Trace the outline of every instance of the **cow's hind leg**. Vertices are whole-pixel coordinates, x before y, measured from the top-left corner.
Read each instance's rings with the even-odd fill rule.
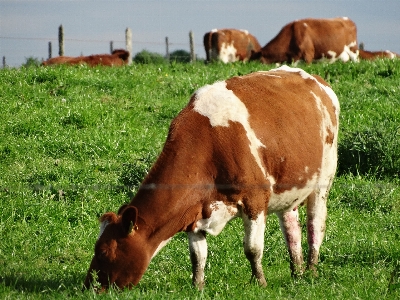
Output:
[[[207,244],[206,239],[205,232],[201,231],[196,233],[194,232],[188,232],[189,245],[191,264],[192,262],[192,271],[193,275],[192,279],[193,285],[199,289],[203,289],[205,283],[204,280],[205,277],[204,272],[207,256]]]
[[[320,246],[321,246],[324,237],[326,225],[327,209],[326,202],[327,190],[317,190],[311,194],[308,198],[307,203],[307,227],[308,253],[307,268],[312,271],[317,275],[316,268],[317,262],[318,264]]]
[[[252,279],[255,277],[258,282],[262,287],[267,285],[263,271],[262,266],[262,259],[264,244],[265,218],[264,213],[261,213],[255,220],[251,219],[246,215],[243,216],[243,219],[245,231],[244,242],[243,240],[245,254],[250,263],[252,271]]]
[[[293,277],[303,274],[303,257],[301,243],[301,227],[299,221],[298,212],[298,208],[285,212],[276,213],[280,222],[280,226],[284,237],[289,254],[290,258],[290,263],[291,273]]]

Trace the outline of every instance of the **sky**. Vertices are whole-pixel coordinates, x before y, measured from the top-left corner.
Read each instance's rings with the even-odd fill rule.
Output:
[[[64,55],[73,56],[109,53],[111,40],[114,49],[125,48],[125,30],[129,27],[132,31],[133,54],[145,50],[165,55],[166,51],[165,39],[168,37],[170,53],[176,50],[190,51],[189,40],[189,32],[193,31],[195,52],[199,58],[204,58],[203,35],[214,28],[227,28],[246,29],[258,39],[259,43],[263,46],[273,38],[285,24],[295,20],[306,18],[329,18],[347,16],[356,23],[358,31],[358,42],[363,42],[367,51],[388,50],[400,53],[400,0],[262,0],[127,0],[121,1],[85,0],[81,1],[61,0],[33,0],[29,1],[11,0],[0,0],[0,60],[4,57],[8,67],[20,67],[30,56],[41,60],[48,58],[48,43],[52,43],[52,56],[58,56],[58,29],[61,24],[64,30]]]

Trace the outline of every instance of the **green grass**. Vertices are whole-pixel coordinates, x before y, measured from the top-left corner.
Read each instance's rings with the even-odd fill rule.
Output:
[[[256,64],[210,64],[133,65],[121,68],[105,68],[69,67],[4,69],[0,72],[0,299],[129,299],[133,298],[152,299],[174,298],[179,299],[261,299],[399,299],[400,292],[400,61],[379,60],[374,62],[300,65],[308,72],[320,75],[330,83],[337,94],[341,104],[338,175],[334,183],[328,203],[327,235],[321,250],[318,278],[307,276],[294,280],[290,277],[289,262],[277,218],[271,215],[267,221],[263,264],[268,283],[265,289],[249,283],[251,271],[242,249],[243,227],[239,219],[231,222],[218,237],[208,237],[209,253],[206,270],[206,288],[200,292],[191,287],[191,269],[186,234],[179,234],[154,258],[142,280],[134,290],[121,292],[113,290],[100,296],[90,291],[80,292],[93,252],[93,248],[98,232],[97,218],[106,211],[115,211],[134,194],[141,180],[161,150],[171,120],[185,105],[194,91],[205,84],[258,70],[266,70],[273,67]]]

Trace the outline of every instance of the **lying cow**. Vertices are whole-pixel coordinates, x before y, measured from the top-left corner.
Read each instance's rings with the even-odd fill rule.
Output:
[[[258,60],[265,64],[280,63],[295,63],[301,60],[310,63],[315,60],[327,59],[333,62],[337,60],[341,60],[345,62],[349,60],[358,61],[357,29],[355,23],[347,18],[336,18],[332,19],[305,19],[292,22],[284,26],[277,36],[268,43],[259,51],[252,54],[250,60]]]
[[[95,55],[74,57],[62,56],[51,58],[43,62],[42,65],[47,66],[47,65],[62,64],[74,65],[79,64],[86,64],[92,67],[97,65],[112,66],[120,66],[128,64],[129,52],[125,50],[121,49],[117,49],[112,52],[112,54],[101,54]]]
[[[389,58],[391,59],[396,58],[400,58],[400,55],[391,51],[387,50],[383,51],[369,51],[359,49],[359,55],[360,59],[368,60],[372,60],[380,58]]]
[[[278,216],[290,256],[292,275],[302,274],[303,255],[301,245],[301,232],[297,207],[303,203],[307,203],[308,256],[307,267],[314,271],[318,262],[319,250],[324,237],[327,210],[326,203],[337,165],[337,146],[339,105],[337,97],[327,83],[317,76],[311,76],[302,70],[284,66],[267,72],[258,72],[205,86],[193,94],[189,103],[172,122],[163,150],[130,203],[121,207],[117,214],[110,212],[101,217],[100,232],[85,282],[87,288],[94,282],[93,273],[104,290],[113,284],[121,288],[136,285],[144,274],[151,260],[177,232],[187,231],[193,272],[193,284],[199,288],[203,288],[207,251],[206,233],[218,235],[229,221],[237,217],[242,218],[244,225],[244,251],[252,269],[252,274],[262,286],[266,285],[262,264],[266,216],[274,212]]]
[[[219,29],[221,30],[214,29],[204,35],[204,39],[203,39],[206,55],[207,62],[219,60],[225,63],[239,61],[248,61],[251,55],[252,51],[259,51],[261,47],[257,39],[246,30],[226,29]]]

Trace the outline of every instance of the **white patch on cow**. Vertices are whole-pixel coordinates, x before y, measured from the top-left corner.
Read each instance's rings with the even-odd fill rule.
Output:
[[[336,57],[337,53],[334,51],[330,50],[326,53],[330,56],[330,61],[331,63],[336,61]]]
[[[264,74],[271,77],[281,78],[283,77],[272,74]],[[260,72],[261,72],[261,71],[260,70]]]
[[[211,33],[214,33],[218,31],[218,29],[213,29],[212,28]]]
[[[200,282],[204,282],[204,268],[205,268],[208,251],[207,250],[207,244],[205,236],[201,233],[189,232],[186,234],[188,235],[190,254],[192,259],[192,255],[194,255],[196,259],[196,266],[192,266],[196,268],[195,273],[193,273],[193,276],[197,276],[196,280],[199,280]]]
[[[217,82],[212,85],[207,85],[201,88],[196,92],[194,104],[194,110],[204,116],[208,117],[212,126],[220,126],[229,127],[229,121],[241,123],[245,130],[250,143],[249,145],[250,151],[254,157],[265,178],[266,176],[266,172],[261,161],[258,151],[258,147],[265,147],[257,137],[254,131],[251,127],[248,120],[249,116],[248,110],[244,104],[232,91],[227,89],[225,81]]]
[[[341,52],[338,56],[336,52],[332,50],[328,50],[326,54],[328,54],[326,58],[324,54],[322,54],[322,58],[317,60],[323,62],[329,59],[329,63],[333,63],[339,60],[346,62],[350,60],[355,61],[353,62],[358,62],[359,51],[353,52],[349,49],[355,46],[357,42],[352,42],[348,45],[345,45],[342,52]]]
[[[348,62],[346,61],[351,60],[355,62],[358,62],[358,59],[359,51],[353,52],[349,49],[357,45],[357,43],[358,42],[354,41],[349,44],[350,45],[345,45],[343,51],[337,58],[337,60],[339,59],[343,61],[344,62]]]
[[[308,27],[307,23],[303,23],[304,27]]]
[[[324,85],[318,81],[317,82],[321,89],[323,89],[327,95],[328,95],[332,102],[333,106],[334,106],[336,111],[335,110],[336,115],[337,117],[340,111],[340,106],[339,101],[336,94],[335,93],[329,86],[325,85]],[[337,121],[338,123],[338,120]]]
[[[196,227],[194,232],[205,231],[210,234],[215,236],[219,234],[223,229],[228,222],[238,216],[239,216],[240,212],[236,206],[229,206],[221,201],[216,201],[211,204],[210,207],[212,211],[210,218],[198,220],[196,223]]]
[[[222,43],[219,54],[219,59],[223,62],[225,63],[238,61],[239,58],[236,55],[237,51],[233,43],[233,42],[230,44]]]
[[[241,29],[240,31],[244,33],[246,35],[250,34],[249,33],[248,30],[245,30]]]
[[[299,73],[302,78],[307,79],[311,79],[316,81],[317,82],[318,82],[315,78],[303,70],[304,69],[298,68],[293,68],[286,65],[283,65],[278,68],[274,69],[272,69],[268,72],[283,71],[295,73]]]
[[[172,239],[172,237],[168,239],[161,242],[154,253],[153,252],[152,258],[156,256],[161,249]]]
[[[105,229],[109,223],[110,222],[104,221],[100,223],[100,228],[98,238],[99,239],[103,233]]]
[[[303,259],[302,258],[301,235],[301,228],[299,222],[299,216],[297,208],[296,210],[290,210],[286,212],[281,213],[277,213],[280,222],[280,226],[285,239],[286,244],[288,249],[291,256],[295,262],[301,263]]]
[[[263,252],[264,244],[265,221],[265,217],[264,212],[261,212],[255,220],[251,219],[247,216],[243,216],[244,225],[245,229],[244,246],[245,250],[251,252],[256,258],[256,260],[261,260]]]
[[[344,17],[341,19],[345,20],[349,20],[349,18],[348,17]]]
[[[388,50],[383,51],[389,55],[389,58],[393,59],[394,58],[397,56],[392,52]]]

